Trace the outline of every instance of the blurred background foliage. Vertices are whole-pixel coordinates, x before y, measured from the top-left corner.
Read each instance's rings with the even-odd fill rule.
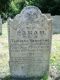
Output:
[[[13,18],[16,14],[20,13],[23,8],[28,5],[33,5],[39,7],[39,10],[40,8],[42,12],[45,13],[51,13],[53,15],[60,15],[60,0],[0,0],[0,13],[4,19],[8,19],[6,18],[11,17]]]

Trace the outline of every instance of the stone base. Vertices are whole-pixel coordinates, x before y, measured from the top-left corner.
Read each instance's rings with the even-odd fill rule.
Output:
[[[42,77],[12,77],[11,80],[43,80]]]

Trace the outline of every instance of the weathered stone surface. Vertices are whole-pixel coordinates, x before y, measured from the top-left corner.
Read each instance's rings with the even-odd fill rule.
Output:
[[[51,14],[49,13],[45,13],[45,14],[49,19],[52,18]]]
[[[60,33],[60,16],[56,15],[51,17],[54,19],[52,20],[53,26],[53,33]]]
[[[2,33],[2,20],[0,15],[0,36]]]
[[[9,19],[8,23],[9,37],[9,44],[10,60],[10,68],[11,74],[12,76],[27,77],[40,77],[44,75],[44,74],[48,72],[49,66],[50,53],[51,45],[51,39],[52,31],[51,24],[51,20],[49,19],[43,14],[41,12],[37,7],[33,6],[29,6],[25,7],[22,11],[20,15],[19,13],[14,19],[14,20]]]

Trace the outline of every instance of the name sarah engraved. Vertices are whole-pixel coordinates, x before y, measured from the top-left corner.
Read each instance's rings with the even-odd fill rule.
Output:
[[[39,36],[45,36],[46,34],[46,32],[44,31],[23,31],[19,30],[18,32],[17,30],[17,35],[28,38],[33,38],[31,37],[36,38]]]

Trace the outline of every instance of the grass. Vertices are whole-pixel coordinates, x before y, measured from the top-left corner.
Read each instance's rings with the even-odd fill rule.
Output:
[[[2,72],[5,74],[3,75],[8,75],[9,73],[9,65],[8,64],[9,60],[9,56],[8,43],[8,36],[7,23],[4,23],[3,26],[2,31],[2,35],[0,37],[0,76],[3,76]],[[52,44],[51,48],[52,46],[51,53],[51,61],[50,59],[51,65],[57,66],[56,67],[59,71],[60,69],[60,34],[56,34],[52,35]]]
[[[9,71],[9,67],[8,63],[9,59],[9,55],[8,44],[8,37],[7,33],[8,35],[7,28],[7,23],[6,23],[2,25],[2,35],[0,35],[0,76],[6,75],[10,74],[8,73]]]
[[[56,34],[52,36],[52,44],[51,57],[51,64],[55,65],[53,64],[59,64],[60,62],[60,34]]]

